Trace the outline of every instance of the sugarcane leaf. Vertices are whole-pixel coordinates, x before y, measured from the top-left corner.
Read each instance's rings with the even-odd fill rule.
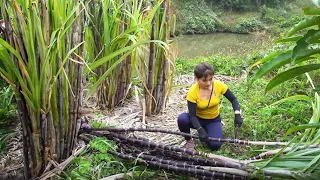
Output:
[[[297,174],[293,174],[293,177],[298,180],[311,180],[309,176],[308,178],[305,174],[299,173],[295,173]]]
[[[308,156],[312,158],[311,161],[314,157],[314,155],[318,155],[320,151],[320,149],[318,148],[309,148],[305,149],[299,150],[288,154],[290,155],[289,158],[291,157],[295,158],[300,157],[302,159],[307,159],[308,157]]]
[[[311,98],[306,95],[293,95],[295,96],[291,96],[280,100],[275,102],[270,105],[271,106],[275,105],[280,104],[287,101],[303,101],[312,102]]]
[[[309,124],[305,124],[296,126],[289,128],[289,129],[286,133],[286,135],[288,135],[292,133],[297,131],[302,130],[313,128],[320,128],[320,123],[313,123]]]
[[[20,71],[24,73],[26,77],[32,85],[31,81],[32,82],[30,78],[26,69],[26,67],[19,54],[14,48],[5,41],[4,40],[0,38],[0,43],[3,47],[7,49],[18,58],[19,63]],[[13,62],[10,56],[3,54],[4,55],[9,56],[4,59],[2,59],[2,61],[6,61],[10,67],[11,69],[14,73],[23,89],[24,90],[29,94],[27,95],[31,95],[31,93],[28,88],[23,79],[18,69],[14,63]]]
[[[296,42],[296,46],[293,48],[292,53],[292,61],[294,62],[299,54],[303,51],[306,51],[304,50],[308,49],[309,45],[307,41],[306,40],[311,37],[315,35],[318,31],[316,30],[308,30],[307,34],[302,38],[300,39]]]
[[[316,91],[314,92],[320,91],[320,87],[314,87],[316,88],[312,89],[312,91]]]
[[[318,162],[320,158],[320,153],[317,154],[319,155],[315,157],[302,171],[303,172],[307,171],[310,167]]]
[[[276,159],[276,160],[269,162],[271,163],[267,166],[274,167],[281,167],[283,169],[289,170],[300,169],[304,168],[308,163],[308,161],[301,161],[303,160],[295,161],[279,159]]]
[[[1,78],[2,76],[9,84],[13,85],[13,80],[11,79],[10,78],[9,72],[8,74],[4,69],[0,67]]]
[[[295,179],[300,180],[316,180],[320,179],[318,178],[320,175],[320,173],[318,172],[313,172],[312,174],[300,173],[294,173],[293,176]]]
[[[4,49],[0,44],[0,60],[2,60],[2,63],[4,67],[4,69],[1,67],[0,66],[1,72],[5,77],[6,78],[12,82],[13,84],[15,80],[15,78],[14,73],[13,75],[10,67],[11,66],[7,63],[8,62],[3,59],[6,59],[11,60],[10,56],[7,51],[8,50]]]
[[[318,168],[320,167],[320,163],[319,159],[318,159],[316,164],[309,168],[306,173],[310,173],[309,174],[313,172]],[[320,175],[320,172],[319,173]],[[318,177],[319,177],[319,176],[318,175]]]
[[[307,38],[306,41],[308,44],[313,44],[320,43],[320,33],[318,29],[317,32],[312,36]]]
[[[146,18],[147,20],[148,18],[150,23],[151,22],[157,11],[161,4],[162,4],[163,0],[159,0],[155,6],[154,4],[154,6],[150,12],[148,14]]]
[[[289,31],[286,36],[288,37],[293,35],[295,33],[301,30],[317,25],[320,23],[320,16],[315,16],[308,18],[301,21],[297,24],[291,29]]]
[[[27,94],[22,91],[21,93],[22,93],[24,97],[27,102],[27,103],[32,110],[32,111],[36,111],[36,107],[35,107],[33,102],[32,101],[27,95]]]
[[[302,8],[303,11],[305,15],[320,15],[320,10],[315,8],[307,7],[306,8]]]
[[[104,57],[90,64],[89,67],[92,71],[93,70],[98,67],[114,58],[115,57],[119,55],[128,51],[132,51],[135,48],[143,44],[147,44],[151,42],[159,43],[164,45],[165,46],[167,45],[161,41],[157,40],[149,40],[151,41],[146,41],[137,43],[118,50],[114,52],[113,52],[107,56]],[[87,67],[84,71],[84,73],[85,75],[88,71]]]
[[[278,43],[291,42],[295,42],[302,38],[304,36],[295,36],[293,37],[289,37],[278,40],[275,42]]]
[[[74,7],[71,12],[69,12],[68,16],[63,23],[62,27],[64,27],[63,30],[60,35],[60,38],[64,38],[65,37],[64,35],[70,28],[73,24],[73,23],[77,17],[79,17],[81,13],[77,13],[79,14],[75,17],[74,15],[79,7],[80,5],[80,3],[79,3],[75,6]]]
[[[311,55],[312,56],[308,56],[304,58],[297,59],[294,63],[294,65],[300,64],[302,62],[309,60],[316,59],[316,57],[314,57]]]
[[[254,77],[251,79],[251,83],[252,83],[263,76],[264,75],[269,72],[270,72],[280,66],[286,64],[290,62],[291,52],[290,50],[289,52],[287,52],[279,54],[276,53],[270,56],[263,59],[263,60],[268,63],[263,64],[261,68],[256,72]]]
[[[65,56],[63,61],[62,62],[61,66],[57,72],[55,76],[55,79],[58,77],[64,67],[64,65],[68,59],[71,54],[80,46],[85,42],[82,42],[80,43],[74,47],[70,50],[68,52],[66,56]]]
[[[320,7],[319,2],[319,0],[312,0],[314,4],[318,7]]]
[[[261,167],[261,169],[263,169],[267,168],[270,164],[272,162],[278,160],[276,159],[281,153],[282,155],[282,152],[294,142],[297,138],[298,137],[294,137],[294,138],[290,140],[287,144],[288,145],[286,145],[278,152],[271,158],[265,162],[263,164]]]
[[[127,53],[122,56],[122,57],[109,67],[107,71],[92,85],[89,90],[86,98],[85,99],[85,103],[91,95],[95,92],[98,87],[106,78],[112,71],[113,70],[127,57],[131,52],[127,52]]]
[[[278,85],[295,77],[305,73],[308,72],[315,70],[320,69],[320,64],[310,64],[312,65],[308,65],[296,67],[288,70],[279,74],[275,77],[268,83],[266,88],[265,91],[267,92],[274,88],[274,87]]]
[[[301,155],[309,154],[307,153],[310,152],[310,148],[305,148],[307,149],[303,149],[288,153],[287,153],[285,158],[305,158],[305,157]]]

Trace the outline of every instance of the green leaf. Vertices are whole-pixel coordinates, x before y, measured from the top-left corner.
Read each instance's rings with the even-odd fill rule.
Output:
[[[320,87],[317,87],[314,89],[311,90],[314,91],[317,92],[315,91],[320,91]]]
[[[132,45],[118,50],[100,59],[89,65],[89,67],[92,71],[93,70],[98,67],[112,59],[117,56],[121,54],[126,52],[131,51],[135,48],[143,44],[146,44],[152,42],[163,44],[165,46],[167,45],[162,42],[163,41],[156,40],[152,40],[150,41],[146,41],[138,43]],[[85,75],[88,71],[88,70],[87,67],[84,71]]]
[[[306,51],[304,50],[308,49],[309,45],[307,41],[305,41],[309,38],[314,36],[318,31],[316,30],[309,30],[305,36],[304,34],[304,37],[300,39],[296,42],[296,46],[293,48],[292,55],[292,61],[294,62],[299,54],[303,51]]]
[[[249,71],[254,67],[260,64],[262,64],[269,61],[279,55],[283,53],[283,51],[276,51],[278,52],[273,52],[269,54],[269,55],[258,61],[249,67],[248,71]]]
[[[310,124],[305,124],[296,126],[289,128],[289,129],[286,133],[286,135],[288,135],[296,131],[307,129],[314,128],[320,128],[320,123],[312,123]]]
[[[302,8],[303,11],[305,15],[320,15],[320,10],[319,9],[307,7],[308,8]]]
[[[312,102],[311,98],[305,95],[294,95],[296,96],[292,96],[282,99],[271,104],[270,106],[276,105],[282,103],[286,101],[303,101]]]
[[[268,73],[277,68],[281,66],[290,62],[291,61],[290,59],[291,55],[291,51],[275,56],[271,56],[270,58],[272,59],[267,58],[268,60],[268,62],[261,67],[256,73],[254,77],[252,78],[251,83],[252,83],[256,80],[260,78],[267,73]]]
[[[307,43],[309,44],[313,44],[320,43],[320,32],[318,29],[317,32],[313,35],[315,36],[308,37],[306,40]]]
[[[302,171],[304,172],[308,170],[310,167],[318,162],[320,158],[320,154],[314,158]]]
[[[315,17],[308,18],[306,19],[301,21],[297,24],[290,30],[289,31],[286,36],[288,37],[293,35],[295,33],[299,31],[307,28],[310,27],[317,25],[319,25],[320,23],[320,16],[313,16]]]
[[[91,165],[91,162],[85,158],[84,157],[82,158],[81,159],[79,163],[79,172],[82,174],[87,174]]]
[[[99,77],[99,78],[90,88],[86,97],[85,98],[85,103],[93,93],[96,92],[96,91],[98,87],[106,78],[112,71],[113,70],[118,67],[118,65],[132,52],[127,52],[127,53],[123,55],[120,59],[113,63],[103,75]]]
[[[2,61],[6,61],[15,75],[23,89],[27,92],[28,96],[31,96],[32,93],[30,91],[27,85],[24,81],[20,73],[21,70],[23,72],[24,72],[27,79],[29,83],[29,84],[33,84],[28,73],[26,69],[26,66],[23,61],[21,57],[17,51],[9,44],[7,42],[0,38],[0,44],[8,50],[17,57],[19,62],[20,68],[17,67],[13,62],[11,58],[9,57],[5,58],[7,59],[2,59]],[[32,88],[32,87],[33,86],[29,87]],[[6,55],[5,53],[4,55]],[[20,69],[20,71],[18,70]]]
[[[117,147],[115,142],[107,139],[103,137],[101,138],[95,138],[90,141],[90,143],[89,143],[92,148],[98,150],[102,153],[107,153],[108,150],[116,151],[116,149]]]
[[[290,37],[281,39],[276,41],[276,43],[291,42],[295,42],[302,38],[304,36],[293,36],[295,37]]]
[[[279,74],[275,77],[268,83],[266,88],[265,91],[267,92],[274,88],[276,86],[282,83],[295,77],[305,73],[308,72],[319,69],[320,68],[320,64],[313,64],[309,65],[303,66],[293,68],[284,72],[283,72]]]

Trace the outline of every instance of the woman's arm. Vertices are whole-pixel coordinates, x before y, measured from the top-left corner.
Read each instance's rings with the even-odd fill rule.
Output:
[[[189,112],[190,120],[194,128],[198,131],[199,137],[199,139],[203,142],[207,142],[209,141],[207,133],[202,127],[200,124],[196,115],[196,103],[193,103],[189,101],[187,101],[188,103],[188,108]]]
[[[233,109],[235,114],[234,125],[236,127],[241,127],[241,126],[243,122],[242,118],[241,117],[240,105],[237,99],[232,92],[228,89],[227,90],[224,95],[232,104]]]
[[[190,119],[192,124],[195,129],[197,129],[201,127],[200,123],[199,122],[197,117],[196,116],[196,103],[193,103],[189,101],[187,101],[188,103],[188,107]]]
[[[237,99],[232,92],[228,89],[227,90],[225,93],[226,94],[222,94],[232,103],[233,110],[236,111],[240,111],[240,105]]]

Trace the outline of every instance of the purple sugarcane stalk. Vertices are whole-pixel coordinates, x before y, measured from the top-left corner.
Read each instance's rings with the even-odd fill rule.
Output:
[[[217,177],[219,178],[239,180],[241,179],[245,179],[245,177],[237,175],[233,175],[225,173],[217,172],[206,170],[193,168],[189,167],[187,168],[175,166],[167,164],[162,164],[161,162],[153,161],[148,161],[148,165],[155,168],[161,169],[178,172],[183,173],[187,173],[193,175],[197,175],[204,176],[210,178]],[[112,151],[108,151],[108,153],[125,159],[136,160],[136,157],[129,155],[117,152]],[[140,160],[139,162],[141,163],[146,162]]]
[[[165,145],[153,143],[154,142],[147,142],[140,140],[132,138],[126,137],[126,136],[110,132],[107,133],[109,134],[103,134],[95,132],[89,132],[92,134],[98,136],[105,136],[110,139],[112,139],[117,138],[128,142],[135,145],[137,144],[143,146],[150,148],[158,148],[166,150],[171,151],[186,153],[192,155],[204,156],[207,157],[211,158],[214,156],[218,156],[216,155],[215,155],[203,152],[195,151],[190,151],[184,148],[180,148],[178,147]],[[237,162],[232,161],[228,162],[225,162],[228,159],[220,159],[222,162],[223,160],[227,165],[235,167],[238,169],[242,168],[243,166],[243,165]],[[224,158],[226,157],[222,157],[220,158]]]
[[[120,128],[111,127],[107,128],[96,128],[84,129],[83,131],[89,132],[94,131],[100,131],[119,132],[131,132],[135,131],[148,132],[158,132],[162,133],[180,135],[186,137],[199,138],[198,136],[189,134],[187,133],[172,131],[168,130],[156,129],[134,128]],[[288,144],[288,142],[274,142],[254,141],[249,141],[236,139],[232,139],[216,138],[209,137],[209,140],[212,141],[219,142],[234,143],[248,145],[261,145],[280,146],[284,146]]]

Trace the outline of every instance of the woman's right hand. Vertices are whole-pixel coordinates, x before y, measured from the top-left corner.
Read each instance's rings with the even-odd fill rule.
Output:
[[[201,127],[197,129],[199,136],[200,141],[204,142],[208,142],[209,140],[207,132]]]

